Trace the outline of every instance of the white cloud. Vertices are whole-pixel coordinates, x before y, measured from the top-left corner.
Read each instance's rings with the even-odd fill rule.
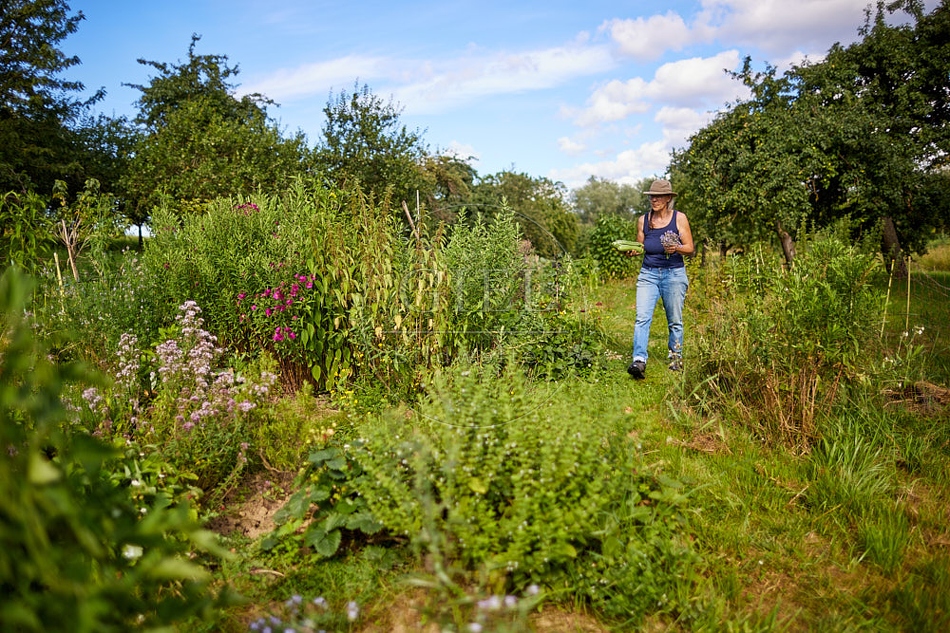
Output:
[[[614,61],[605,47],[567,46],[534,51],[447,60],[431,66],[428,76],[415,78],[395,90],[396,99],[412,114],[421,114],[441,111],[450,106],[470,102],[480,98],[556,87],[574,78],[598,74],[614,67]]]
[[[735,98],[742,90],[741,84],[727,74],[726,70],[736,70],[740,64],[739,51],[731,50],[706,58],[695,57],[665,64],[658,68],[648,90],[651,97],[658,102],[693,107],[707,106],[720,107],[726,102]]]
[[[568,137],[560,137],[557,141],[559,149],[564,153],[570,155],[578,155],[586,150],[586,145]]]
[[[704,112],[689,108],[663,107],[657,113],[654,119],[662,127],[664,142],[670,148],[681,148],[685,146],[688,138],[712,121],[715,116],[714,112]]]
[[[310,63],[293,69],[278,69],[266,77],[240,87],[239,94],[260,93],[278,102],[290,101],[301,98],[316,95],[324,97],[334,88],[338,89],[342,86],[349,88],[357,78],[361,80],[374,78],[384,75],[388,72],[389,62],[382,58],[352,55],[325,62]]]
[[[434,61],[352,56],[280,70],[242,87],[242,94],[259,92],[278,102],[302,100],[315,96],[324,97],[331,91],[349,88],[355,80],[372,82],[376,94],[390,94],[411,115],[439,112],[451,107],[487,97],[556,87],[574,78],[601,73],[613,67],[615,62],[606,46],[586,46],[580,37],[578,42],[562,47],[512,53],[481,54],[477,51],[458,57]]]
[[[563,182],[570,188],[582,186],[591,176],[615,181],[621,184],[634,184],[644,178],[665,173],[669,162],[669,148],[663,141],[646,143],[635,149],[626,150],[617,154],[614,159],[598,162],[590,162],[573,166],[569,168],[552,170],[548,177]]]
[[[563,110],[564,114],[574,119],[575,124],[583,127],[596,125],[602,123],[621,120],[632,114],[646,112],[651,108],[648,99],[649,86],[643,79],[636,77],[625,82],[618,80],[614,80],[599,88],[592,93],[587,102],[587,107],[580,111],[567,108]]]
[[[804,48],[816,53],[824,52],[836,41],[846,44],[856,40],[858,36],[857,28],[863,24],[865,8],[870,4],[869,0],[702,0],[703,9],[697,20],[696,28],[712,28],[720,41],[729,41],[755,46],[770,54],[786,55],[796,48]]]
[[[703,107],[716,109],[746,93],[746,89],[741,84],[726,73],[726,69],[735,70],[740,64],[739,53],[733,49],[708,58],[692,58],[662,65],[657,69],[653,80],[649,82],[637,77],[625,81],[613,80],[595,90],[588,99],[586,107],[582,110],[562,109],[563,114],[573,119],[576,126],[587,127],[625,119],[631,115],[649,111],[654,104],[670,104],[682,107],[698,108]]]
[[[441,154],[448,156],[452,156],[467,161],[470,159],[477,163],[480,157],[479,153],[472,145],[461,143],[453,139],[446,148],[441,151]]]
[[[635,19],[616,19],[605,22],[600,29],[608,31],[618,46],[621,54],[640,60],[654,60],[671,50],[681,50],[691,39],[690,29],[678,14],[670,11],[663,15],[653,15],[646,19],[639,17]]]

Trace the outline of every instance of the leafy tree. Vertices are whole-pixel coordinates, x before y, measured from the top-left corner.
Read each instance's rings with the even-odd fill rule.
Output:
[[[364,191],[380,199],[390,197],[398,203],[415,201],[417,191],[425,195],[434,190],[423,174],[423,166],[427,158],[427,150],[420,131],[410,131],[399,120],[400,108],[392,102],[385,102],[364,84],[361,89],[357,82],[351,94],[341,93],[334,98],[333,94],[324,109],[325,118],[322,143],[316,150],[316,163],[325,175],[341,187],[357,184]]]
[[[422,165],[422,176],[425,182],[425,201],[436,220],[454,224],[457,218],[457,211],[471,198],[477,176],[477,172],[470,163],[456,156],[442,154],[424,157]]]
[[[685,151],[675,153],[671,168],[671,176],[681,194],[678,205],[690,213],[691,224],[697,233],[708,236],[718,244],[721,251],[768,239],[773,235],[788,236],[787,227],[797,227],[808,214],[807,190],[804,183],[812,169],[802,162],[801,140],[802,133],[791,115],[790,100],[785,79],[777,79],[772,68],[763,73],[752,73],[749,59],[739,77],[753,90],[753,98],[720,115],[691,138],[689,147]],[[786,258],[790,260],[795,253],[786,249]]]
[[[474,189],[471,204],[478,210],[490,216],[506,204],[514,213],[524,238],[530,242],[538,254],[545,257],[554,257],[575,251],[579,232],[578,218],[569,209],[566,201],[567,193],[563,183],[552,181],[544,177],[535,178],[523,173],[503,171],[481,179]]]
[[[750,87],[753,97],[724,113],[692,138],[689,148],[676,154],[670,171],[684,193],[681,202],[701,232],[714,238],[723,250],[778,235],[789,262],[794,256],[794,236],[805,223],[822,228],[847,215],[859,234],[883,229],[886,252],[900,248],[899,237],[913,250],[921,250],[932,226],[947,212],[926,205],[944,203],[940,175],[947,152],[947,112],[946,77],[950,69],[947,46],[950,28],[945,1],[930,16],[923,16],[919,3],[910,0],[885,6],[880,2],[873,19],[869,13],[862,40],[848,47],[833,46],[822,63],[797,65],[779,78],[773,68],[753,74],[748,60],[738,77]],[[885,21],[887,12],[903,9],[915,23],[892,26]]]
[[[121,185],[129,198],[128,216],[138,221],[148,216],[149,210],[165,198],[175,201],[182,211],[217,197],[247,195],[260,190],[274,190],[286,185],[307,169],[308,152],[302,132],[285,139],[265,111],[269,101],[258,93],[236,98],[230,79],[238,73],[237,67],[227,66],[227,56],[195,54],[195,47],[200,37],[193,34],[186,63],[169,64],[139,59],[140,63],[159,71],[148,85],[131,85],[142,93],[138,101],[139,113],[134,122],[143,127]]]
[[[104,94],[101,90],[88,100],[82,101],[69,96],[85,89],[81,83],[61,78],[64,72],[80,62],[77,56],[68,57],[58,47],[61,41],[76,31],[84,17],[81,12],[71,15],[68,4],[62,0],[5,0],[0,6],[0,190],[22,192],[32,190],[42,193],[51,191],[55,180],[69,180],[71,185],[81,184],[83,176],[80,157],[76,151],[73,127],[83,113]]]
[[[595,224],[601,215],[615,215],[629,219],[633,218],[639,210],[645,208],[645,196],[641,193],[646,187],[643,181],[635,186],[622,184],[609,180],[591,176],[584,185],[573,190],[570,197],[571,203],[575,213],[584,224]]]

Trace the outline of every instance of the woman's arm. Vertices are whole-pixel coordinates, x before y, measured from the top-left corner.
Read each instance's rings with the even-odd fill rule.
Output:
[[[681,244],[673,248],[670,252],[677,252],[684,256],[692,255],[695,251],[694,243],[689,223],[685,213],[677,212],[677,227],[680,237]]]

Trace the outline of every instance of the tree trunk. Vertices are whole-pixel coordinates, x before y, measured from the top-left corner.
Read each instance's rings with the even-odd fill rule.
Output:
[[[893,273],[899,276],[906,276],[906,266],[902,254],[902,250],[898,234],[893,220],[889,215],[883,218],[883,242],[882,246],[885,265],[888,272],[891,273],[892,266],[896,266]]]
[[[795,258],[796,253],[794,240],[792,238],[783,228],[781,222],[777,220],[776,223],[776,230],[781,243],[783,252],[787,266],[791,266]]]

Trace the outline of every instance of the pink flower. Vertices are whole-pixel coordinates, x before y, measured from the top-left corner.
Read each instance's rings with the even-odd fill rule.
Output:
[[[265,316],[270,317],[272,313],[272,312],[271,308],[267,308],[266,310],[265,308]]]

